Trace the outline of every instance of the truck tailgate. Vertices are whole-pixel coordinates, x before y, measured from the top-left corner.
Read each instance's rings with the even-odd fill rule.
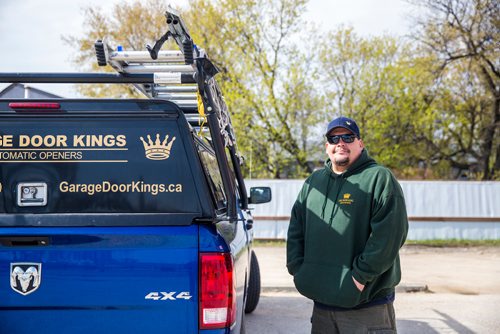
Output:
[[[58,333],[60,328],[73,328],[72,333],[192,333],[198,331],[198,323],[191,320],[198,318],[198,225],[184,226],[132,227],[27,227],[22,229],[6,227],[0,229],[0,301],[0,325],[2,333],[33,332]]]

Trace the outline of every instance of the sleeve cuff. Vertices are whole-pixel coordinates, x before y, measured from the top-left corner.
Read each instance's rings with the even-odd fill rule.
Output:
[[[363,278],[353,269],[352,272],[352,278],[353,276],[355,280],[361,284],[365,285],[369,282]]]

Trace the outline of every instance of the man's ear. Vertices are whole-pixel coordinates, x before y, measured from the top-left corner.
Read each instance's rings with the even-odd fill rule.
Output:
[[[359,139],[359,144],[361,148],[364,148],[364,144],[362,140],[363,139]]]

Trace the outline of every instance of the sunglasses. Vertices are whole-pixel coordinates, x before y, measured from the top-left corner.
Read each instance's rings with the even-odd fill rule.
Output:
[[[352,143],[356,139],[356,135],[352,134],[343,134],[341,135],[336,135],[326,136],[328,143],[333,144],[338,144],[341,138],[344,143]]]

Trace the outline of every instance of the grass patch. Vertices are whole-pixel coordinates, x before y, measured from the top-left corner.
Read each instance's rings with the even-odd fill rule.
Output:
[[[415,245],[431,247],[500,247],[500,239],[475,240],[455,239],[434,239],[430,240],[407,240],[404,245]]]
[[[254,247],[285,247],[286,245],[286,241],[282,239],[255,239],[253,243]]]
[[[411,245],[431,247],[496,247],[500,247],[500,239],[478,240],[449,239],[448,239],[434,239],[430,240],[407,240],[404,245]],[[281,239],[254,239],[254,247],[286,247],[286,241]]]

